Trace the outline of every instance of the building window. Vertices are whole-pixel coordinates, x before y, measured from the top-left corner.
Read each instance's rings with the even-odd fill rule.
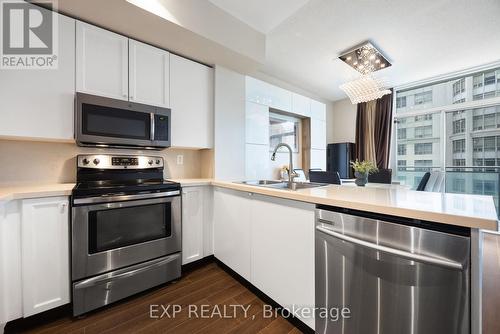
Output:
[[[465,78],[463,78],[457,81],[453,84],[453,96],[455,96],[465,91]]]
[[[489,136],[491,137],[484,137],[484,151],[495,151],[496,147],[496,138],[493,136]]]
[[[433,115],[431,114],[426,114],[424,115],[419,115],[414,117],[415,122],[423,121],[428,120],[432,120]]]
[[[483,74],[478,74],[473,77],[473,88],[479,88],[483,86]]]
[[[484,76],[484,84],[485,86],[489,85],[497,83],[496,82],[496,76],[494,71],[483,74],[485,75]]]
[[[481,157],[480,159],[476,158],[474,159],[473,160],[473,165],[474,167],[478,166],[479,167],[483,166],[483,160]]]
[[[401,128],[399,129],[398,130],[398,139],[406,139],[406,128]]]
[[[483,150],[483,138],[474,138],[473,141],[473,152],[482,152]]]
[[[280,143],[284,143],[288,144],[292,148],[293,152],[299,152],[299,133],[300,119],[275,113],[269,113],[269,134],[270,150],[274,150],[275,147]]]
[[[414,154],[417,155],[432,154],[432,143],[416,143],[414,146]]]
[[[397,97],[396,100],[396,108],[402,108],[406,107],[406,96],[401,96],[403,97]]]
[[[453,166],[457,166],[462,167],[460,166],[465,166],[466,160],[464,159],[453,159]]]
[[[405,170],[406,168],[406,160],[398,160],[397,164],[398,166],[398,170]]]
[[[484,115],[484,129],[491,129],[496,128],[496,113],[492,112],[494,113],[489,113]]]
[[[428,92],[419,93],[415,94],[415,105],[419,105],[427,103],[432,102],[432,91],[426,91]]]
[[[432,167],[432,160],[415,160],[414,162],[415,170],[418,171],[430,171],[430,167]]]
[[[465,139],[461,139],[457,140],[453,140],[452,144],[453,148],[453,153],[461,153],[465,152]]]
[[[414,132],[415,138],[424,138],[431,137],[432,135],[432,125],[428,125],[430,126],[421,126],[415,127],[415,134]]]
[[[398,155],[406,155],[407,153],[406,148],[406,144],[398,144]]]
[[[465,131],[465,124],[466,120],[464,119],[461,119],[453,121],[453,134],[464,133]]]

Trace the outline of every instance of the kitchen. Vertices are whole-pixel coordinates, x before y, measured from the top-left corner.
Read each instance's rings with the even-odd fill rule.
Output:
[[[493,312],[500,303],[498,291],[498,166],[500,110],[500,63],[493,47],[478,60],[466,54],[445,64],[437,60],[429,71],[409,71],[409,61],[426,63],[407,52],[401,56],[383,35],[363,29],[355,39],[335,41],[332,52],[311,44],[311,51],[326,53],[327,83],[320,79],[314,63],[306,74],[290,60],[300,57],[312,61],[306,50],[287,55],[298,41],[320,37],[320,27],[309,27],[311,20],[322,20],[321,12],[365,10],[360,3],[341,9],[342,1],[273,1],[279,12],[251,16],[254,5],[242,2],[157,0],[25,2],[4,0],[2,4],[3,29],[10,28],[10,37],[4,37],[0,83],[0,323],[5,333],[32,331],[188,332],[461,333],[496,333],[500,325]],[[500,9],[495,2],[472,8],[484,16]],[[22,56],[32,53],[48,61],[27,65]],[[427,29],[434,32],[445,17],[429,17]],[[30,24],[15,31],[14,27],[22,11]],[[36,46],[25,51],[22,28]],[[448,3],[440,5],[460,16],[467,12]],[[392,82],[383,86],[379,79],[386,74]],[[40,43],[51,46],[49,53],[40,52]],[[40,22],[49,21],[48,36]],[[487,30],[491,22],[487,20],[478,29]],[[415,5],[392,4],[401,10]]]

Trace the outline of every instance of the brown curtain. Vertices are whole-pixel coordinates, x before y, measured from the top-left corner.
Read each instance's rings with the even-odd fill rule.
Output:
[[[378,168],[384,169],[389,167],[389,155],[392,124],[392,94],[388,94],[377,100],[361,103],[357,105],[356,136],[356,158],[359,160],[367,160],[375,162]]]

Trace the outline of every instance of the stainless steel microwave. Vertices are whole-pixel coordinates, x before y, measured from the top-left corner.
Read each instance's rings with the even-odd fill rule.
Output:
[[[170,109],[93,95],[77,92],[75,100],[75,133],[76,141],[79,146],[86,146],[155,149],[162,149],[170,146],[171,113]]]

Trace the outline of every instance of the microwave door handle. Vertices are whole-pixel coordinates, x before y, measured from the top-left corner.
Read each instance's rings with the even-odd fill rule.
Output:
[[[154,141],[155,137],[155,117],[154,113],[150,113],[150,140],[153,141]]]
[[[453,261],[446,259],[433,257],[420,254],[413,253],[376,244],[355,238],[331,230],[317,225],[316,229],[321,232],[328,235],[347,242],[374,250],[379,251],[396,256],[419,262],[427,263],[444,267],[451,269],[459,270],[463,270],[464,266],[460,262]]]

